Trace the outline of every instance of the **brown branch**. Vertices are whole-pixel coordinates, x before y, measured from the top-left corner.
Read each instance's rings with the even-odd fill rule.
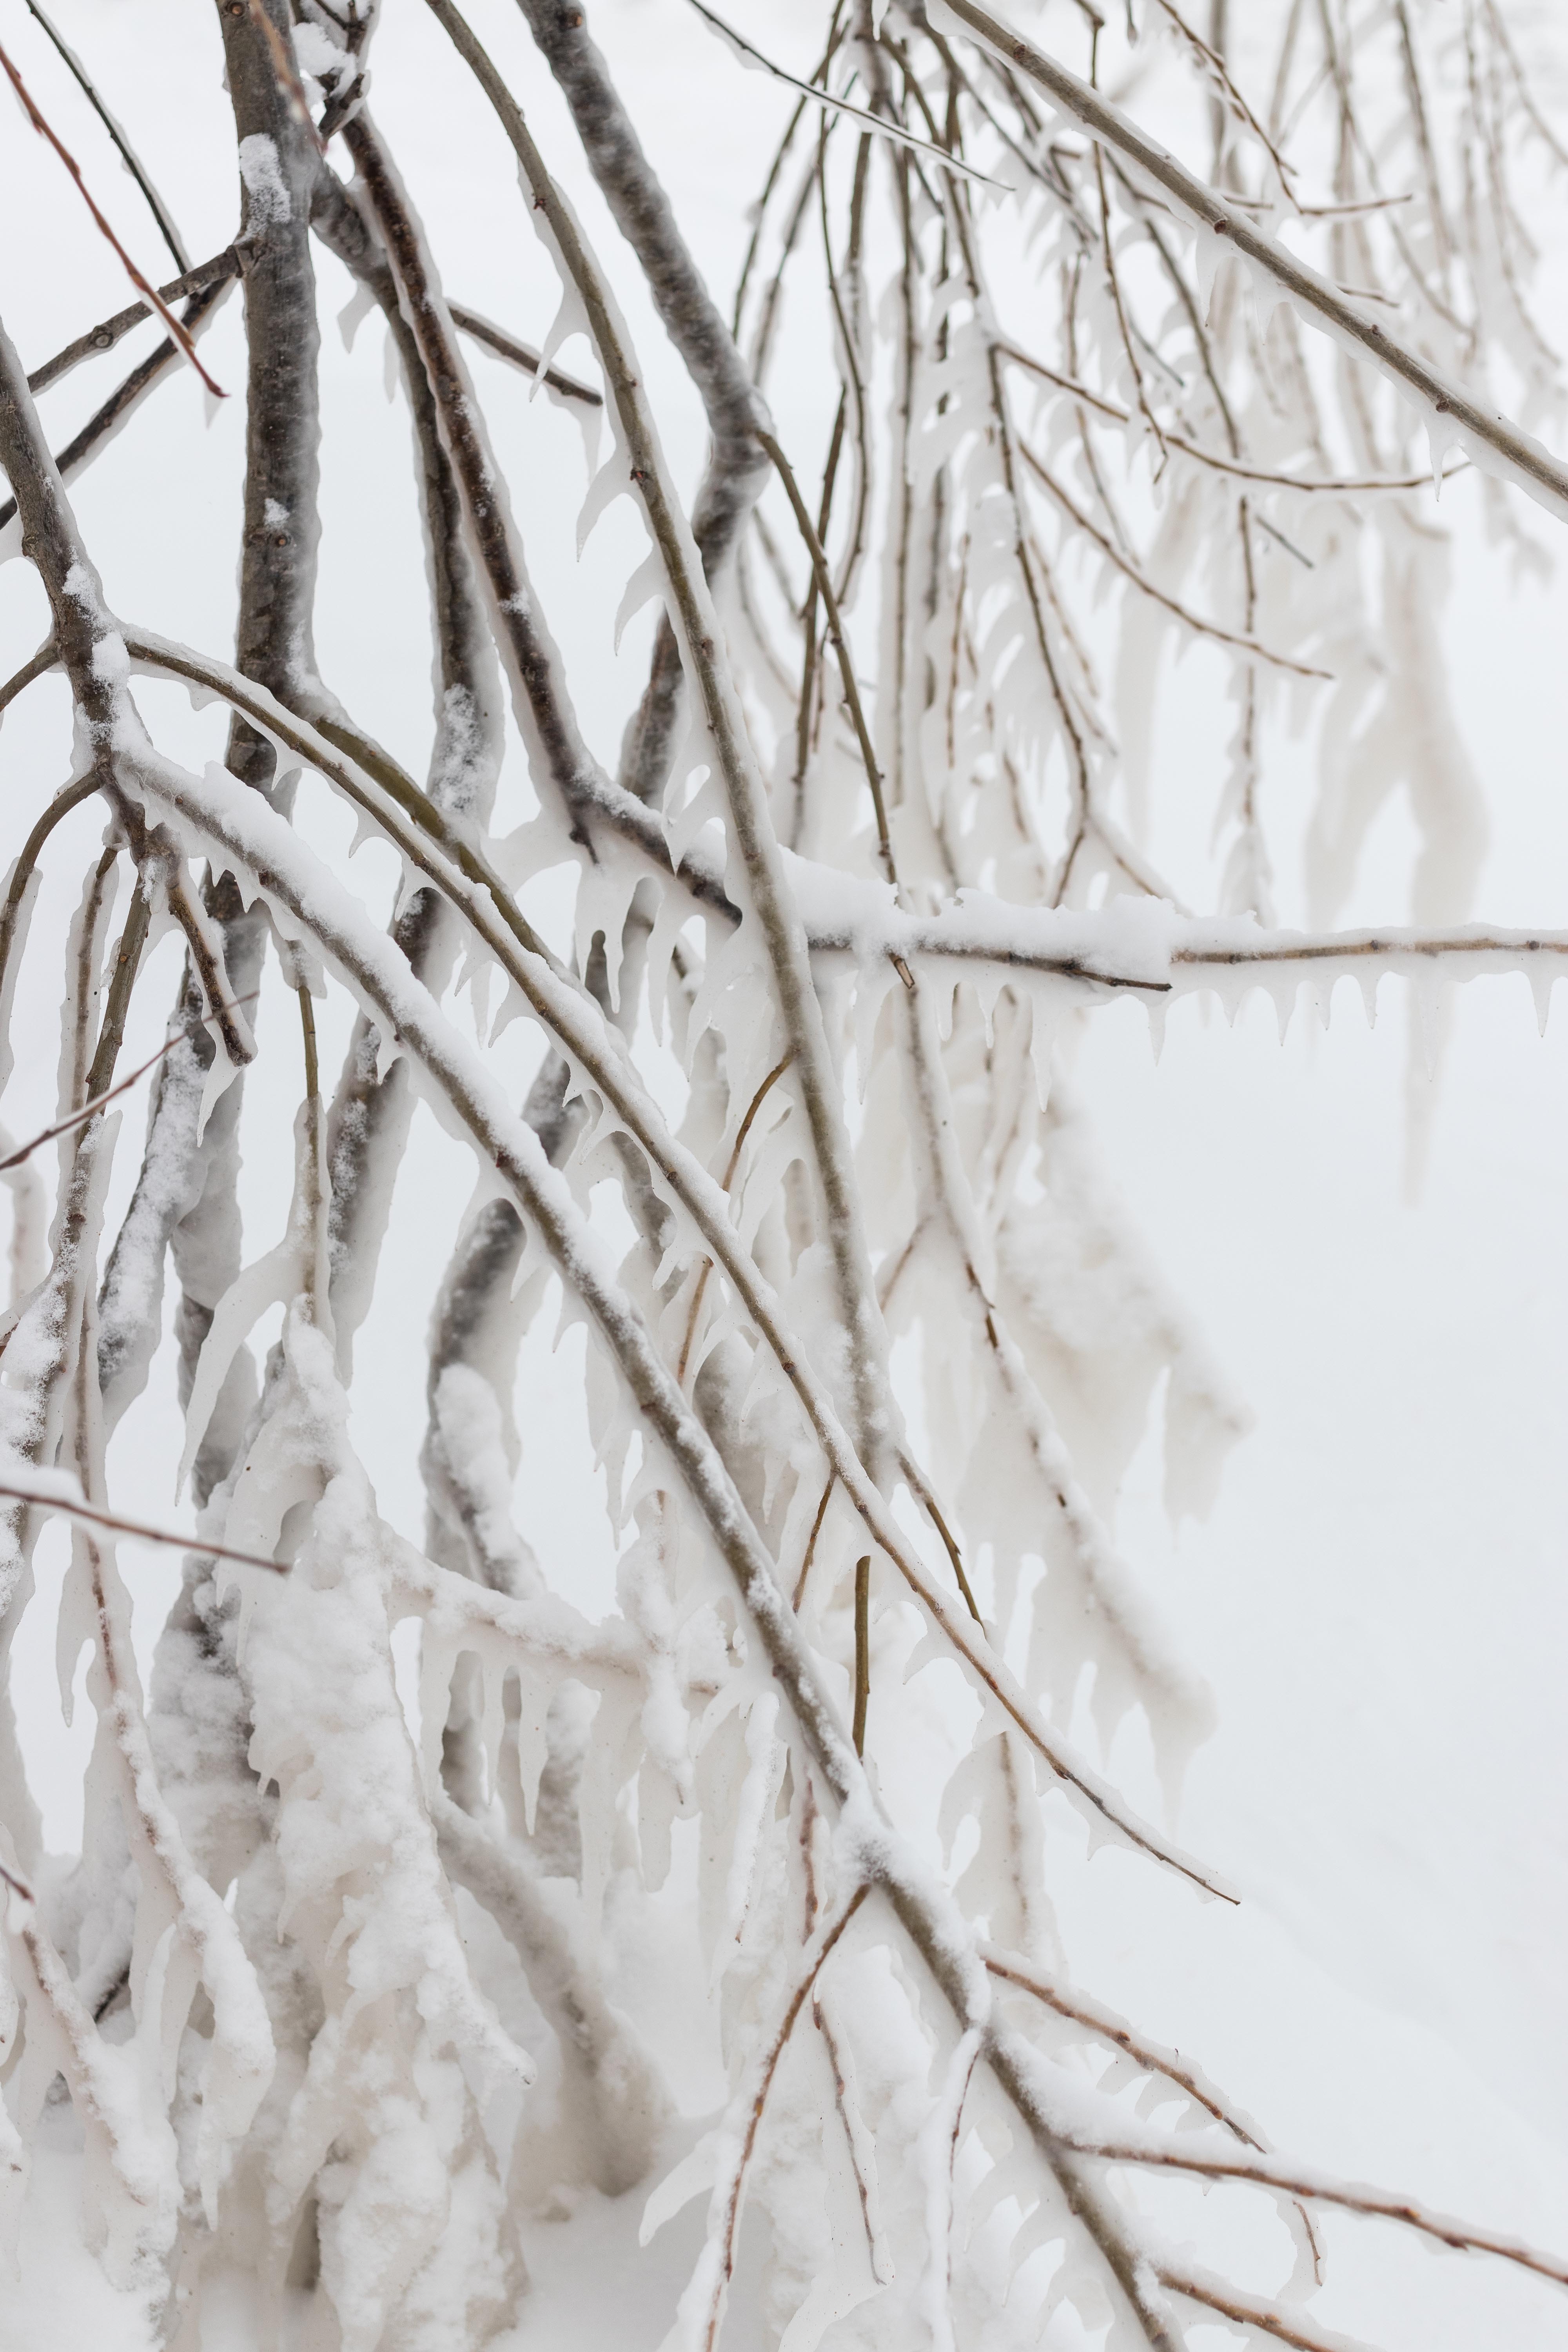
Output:
[[[984,1622],[964,1570],[959,1548],[931,1488],[911,1455],[900,1451],[900,1467],[916,1496],[931,1519],[948,1553],[962,1595],[974,1622],[984,1628]]]
[[[723,2216],[723,2252],[704,2338],[705,2352],[712,2352],[721,2325],[722,2300],[732,2274],[742,2190],[772,2084],[801,2010],[817,1980],[821,1969],[870,1892],[868,1884],[859,1885],[833,1923],[820,1930],[794,1986],[767,2051],[750,2105],[743,2139],[732,2169]]]
[[[286,1574],[289,1564],[228,1548],[194,1534],[180,1534],[101,1509],[81,1500],[42,1490],[41,1485],[25,1484],[12,1475],[0,1473],[0,1496],[26,1504],[30,1508],[57,1512],[86,1525],[185,1552]]]
[[[792,1607],[797,1614],[803,1601],[820,1533],[837,1481],[837,1472],[830,1470],[808,1537],[798,1578],[792,1597]]]
[[[759,426],[756,436],[780,476],[811,561],[816,587],[822,599],[838,660],[846,701],[849,709],[871,794],[877,828],[879,854],[888,880],[897,887],[898,880],[880,773],[855,677],[853,663],[826,553],[786,456],[773,434]]]
[[[1143,594],[1161,605],[1196,634],[1300,677],[1332,683],[1332,674],[1274,651],[1254,638],[1243,636],[1192,611],[1155,584],[1142,570],[1129,561],[1079,508],[1027,444],[1019,444],[1031,472],[1079,530],[1090,538],[1110,562]]]
[[[1369,2352],[1369,2347],[1342,2333],[1321,2328],[1299,2313],[1288,2312],[1277,2304],[1246,2294],[1220,2279],[1189,2267],[1178,2269],[1162,2261],[1154,2264],[1161,2284],[1170,2291],[1243,2326],[1258,2329],[1293,2348],[1293,2352]]]
[[[1073,2133],[1064,2137],[1078,2152],[1118,2165],[1184,2172],[1200,2179],[1251,2185],[1331,2205],[1368,2217],[1395,2221],[1455,2251],[1486,2252],[1558,2284],[1568,2286],[1568,2259],[1544,2253],[1517,2240],[1476,2227],[1396,2194],[1339,2180],[1258,2156],[1247,2158],[1203,2155],[1174,2144],[1165,2147],[1144,2140],[1092,2137]]]
[[[1431,486],[1434,476],[1428,471],[1415,476],[1310,478],[1250,467],[1206,449],[1166,427],[1163,436],[1166,445],[1217,471],[1265,486],[1336,497],[1417,491]],[[1114,423],[1129,425],[1133,421],[1129,412],[1079,382],[1063,375],[1016,346],[1002,341],[997,346],[1003,356],[1081,401]],[[1444,471],[1444,483],[1468,468],[1467,460]]]
[[[1026,1992],[1061,2017],[1085,2028],[1155,2074],[1163,2075],[1249,2147],[1261,2153],[1267,2152],[1256,2131],[1194,2070],[1183,2064],[1179,2054],[1145,2040],[1112,2011],[1083,1995],[1058,1986],[1035,1963],[983,1945],[980,1953],[989,1974]]]
[[[452,0],[427,2],[489,97],[520,163],[538,213],[584,305],[631,461],[631,473],[663,567],[683,649],[702,702],[715,762],[728,803],[731,833],[773,974],[776,1010],[795,1062],[847,1349],[854,1401],[854,1444],[875,1480],[881,1467],[893,1412],[888,1391],[885,1345],[842,1113],[841,1091],[812,976],[804,931],[783,863],[764,784],[752,751],[707,581],[661,454],[644,386],[601,276],[507,85]],[[748,380],[744,385],[753,448],[766,416]],[[726,351],[737,359],[721,320],[707,303]]]
[[[62,478],[69,479],[121,426],[179,356],[179,345],[172,339],[165,339],[123,379],[117,388],[58,455],[54,461]],[[192,332],[218,304],[233,280],[226,277],[211,282],[188,299],[182,318],[185,331]],[[0,529],[10,521],[18,509],[15,496],[0,505]]]
[[[108,351],[135,327],[153,314],[151,304],[138,300],[84,333],[27,375],[28,388],[36,395],[58,382],[84,360]],[[232,245],[205,263],[188,268],[157,290],[159,304],[169,303],[199,292],[239,275],[241,265],[238,251]]]
[[[539,353],[476,312],[454,302],[448,306],[453,322],[469,337],[531,376],[539,376],[542,363]],[[603,407],[603,394],[550,365],[542,370],[542,380],[551,388],[588,406]]]

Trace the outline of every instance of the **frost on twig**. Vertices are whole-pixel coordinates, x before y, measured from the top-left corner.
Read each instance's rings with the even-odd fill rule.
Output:
[[[164,298],[245,289],[247,431],[236,659],[106,605],[64,477],[106,465],[112,427],[169,373],[155,352],[56,460],[8,345],[0,452],[50,624],[5,658],[8,704],[58,667],[74,711],[71,782],[17,803],[0,983],[8,1025],[62,998],[58,1115],[8,1122],[61,1154],[47,1234],[41,1149],[1,1170],[15,1199],[8,1308],[0,1339],[0,1658],[14,1655],[44,1505],[78,1523],[57,1631],[63,1693],[86,1652],[92,1715],[80,1856],[46,1853],[8,1689],[0,1682],[0,2199],[19,2217],[41,2148],[82,2190],[80,2232],[118,2289],[205,2340],[243,2283],[261,2336],[376,2351],[468,2352],[530,2323],[530,2233],[586,2213],[628,2251],[697,2200],[692,2269],[646,2319],[673,2347],[711,2352],[742,2292],[767,2341],[1052,2343],[1073,2328],[1177,2348],[1192,2324],[1338,2352],[1310,2305],[1334,2240],[1373,2221],[1562,2285],[1565,2264],[1478,2224],[1274,2151],[1200,2059],[1079,1980],[1079,1923],[1112,1904],[1156,1942],[1171,1906],[1247,1890],[1184,1848],[1181,1774],[1210,1719],[1202,1661],[1118,1525],[1119,1491],[1152,1433],[1178,1524],[1208,1505],[1248,1424],[1223,1371],[1121,1206],[1070,1065],[1106,1003],[1413,992],[1435,1036],[1446,991],[1490,974],[1527,975],[1544,1014],[1568,937],[1470,920],[1481,803],[1445,698],[1447,549],[1425,488],[1448,448],[1554,501],[1554,466],[1497,414],[1518,386],[1532,415],[1557,383],[1531,307],[1512,148],[1556,137],[1498,10],[1468,16],[1462,73],[1403,7],[1342,42],[1332,10],[1268,8],[1237,43],[1166,4],[1140,11],[1137,48],[1092,8],[1064,16],[1047,54],[968,1],[854,0],[814,27],[816,62],[769,156],[731,319],[706,285],[614,37],[533,4],[516,87],[452,0],[437,0],[428,115],[523,177],[499,234],[539,236],[563,308],[537,354],[444,296],[472,260],[367,107],[372,17],[318,0],[220,15],[236,142],[239,231]],[[320,291],[312,236],[381,313],[410,427],[432,688],[428,756],[344,709],[317,675]],[[566,613],[549,504],[509,478],[458,331],[527,368],[582,417],[598,404],[610,448],[581,530],[626,495],[649,541],[618,616],[660,606],[618,779],[591,749],[625,719]],[[119,1507],[110,1441],[159,1444],[165,1353],[195,1511],[145,1691],[116,1545],[168,1525]],[[1161,865],[1165,650],[1189,648],[1222,717],[1182,788],[1204,795],[1213,853]],[[651,294],[710,436],[689,516],[622,294]],[[1401,793],[1415,822],[1412,926],[1333,929],[1381,810]],[[202,773],[168,757],[137,707],[148,674],[217,698],[228,759]],[[1310,739],[1307,929],[1293,928],[1273,758]],[[151,1078],[142,1161],[111,1239],[116,1069]],[[174,1021],[155,1060],[137,981],[171,923],[184,934]],[[241,1171],[286,1103],[293,1171],[244,1232]],[[1179,2253],[1144,2214],[1155,2179],[1215,2190]],[[1230,2256],[1258,2216],[1288,2233],[1295,2275],[1271,2294]],[[374,904],[322,817],[327,798],[399,873]],[[140,305],[38,359],[38,394],[137,323]],[[58,941],[40,935],[40,874],[80,856],[77,913]],[[580,141],[612,240],[596,251],[563,193]],[[409,29],[376,27],[396,122]],[[1135,1806],[1119,1777],[1146,1751],[1163,1794]],[[601,392],[552,364],[584,332]]]

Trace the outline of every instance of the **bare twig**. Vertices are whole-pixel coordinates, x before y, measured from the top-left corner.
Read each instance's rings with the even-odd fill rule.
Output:
[[[471,338],[532,377],[541,373],[541,354],[479,314],[454,302],[449,307],[453,323]],[[592,407],[603,407],[603,394],[552,366],[543,367],[543,381],[551,389]]]
[[[811,561],[816,586],[826,609],[829,631],[837,655],[846,702],[850,711],[872,799],[878,838],[879,854],[888,880],[897,887],[898,880],[880,772],[856,681],[853,661],[826,554],[787,457],[773,435],[759,427],[758,437],[781,478]]]
[[[130,1089],[184,1041],[186,1032],[179,1033],[134,1070],[71,1114],[37,1135],[0,1160],[0,1174],[24,1163],[37,1150],[82,1124]],[[254,1002],[259,992],[252,992],[248,996],[236,1000],[222,1009],[232,1011],[247,1003]],[[211,1017],[216,1020],[218,1008],[215,1007]]]
[[[85,68],[36,0],[27,0],[27,7],[70,71],[104,125],[125,166],[145,199],[167,247],[181,273],[189,273],[191,266],[171,214],[135,152],[125,132],[110,110]]]
[[[58,1473],[30,1481],[23,1479],[14,1468],[0,1473],[0,1496],[27,1504],[30,1507],[59,1513],[76,1522],[163,1547],[285,1574],[289,1564],[229,1548],[195,1534],[181,1534],[98,1507],[58,1490]]]
[[[703,4],[705,0],[689,0],[694,9],[737,54],[828,111],[854,120],[888,142],[934,160],[945,170],[980,184],[998,188],[1004,185],[975,169],[948,151],[919,139],[886,115],[870,112],[830,93],[819,84],[803,81],[770,59]]]
[[[90,193],[79,167],[37,106],[8,54],[0,46],[0,66],[11,82],[34,130],[53,148],[77,186],[98,228],[115,252],[134,284],[164,321],[207,390],[216,397],[224,397],[223,391],[201,363],[190,334],[133,261]],[[176,247],[176,257],[187,268],[184,256]]]
[[[28,375],[28,389],[36,395],[58,383],[83,361],[112,348],[130,331],[153,314],[150,305],[143,301],[132,304],[84,333]],[[240,274],[240,260],[237,250],[232,245],[208,261],[189,269],[157,290],[160,305],[205,290]]]
[[[1177,2266],[1162,2260],[1156,2265],[1158,2278],[1164,2288],[1245,2327],[1255,2328],[1299,2352],[1369,2352],[1369,2347],[1336,2330],[1324,2329],[1300,2312],[1240,2291],[1225,2281],[1188,2265]]]

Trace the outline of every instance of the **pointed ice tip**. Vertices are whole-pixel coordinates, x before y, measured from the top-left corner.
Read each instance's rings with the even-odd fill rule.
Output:
[[[618,654],[626,627],[643,607],[662,594],[665,584],[663,559],[657,550],[640,564],[628,581],[616,615],[613,633],[614,650]]]
[[[1529,978],[1535,1004],[1539,1033],[1543,1040],[1547,1034],[1552,989],[1559,973],[1552,966],[1542,959],[1535,959],[1529,965]]]
[[[1380,975],[1374,964],[1369,961],[1358,976],[1369,1032],[1375,1031],[1377,1013],[1377,1002]]]
[[[1455,446],[1458,438],[1457,431],[1447,418],[1447,411],[1444,409],[1440,411],[1435,410],[1428,415],[1426,425],[1435,498],[1435,502],[1439,502],[1444,477],[1444,464],[1448,450]]]

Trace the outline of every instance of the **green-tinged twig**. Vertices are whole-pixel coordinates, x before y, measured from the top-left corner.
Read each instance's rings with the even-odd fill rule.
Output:
[[[855,1637],[854,1706],[852,1738],[857,1754],[864,1758],[870,1682],[869,1608],[871,1558],[868,1553],[858,1559],[856,1569],[854,1613]]]

